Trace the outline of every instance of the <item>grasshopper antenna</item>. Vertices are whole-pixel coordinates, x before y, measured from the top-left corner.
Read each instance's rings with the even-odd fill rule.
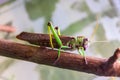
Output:
[[[99,24],[98,19],[99,21],[99,15],[97,15],[96,18],[97,22],[95,27],[92,33],[89,41],[87,42],[94,43],[107,43],[105,42],[109,43],[110,41],[105,40],[101,41],[94,41],[92,40],[99,26],[98,22]]]
[[[97,14],[96,19],[97,22],[93,32],[92,33],[90,39],[91,42],[99,26],[98,24],[98,20],[99,14],[98,16]]]
[[[106,40],[104,41],[89,41],[90,44],[97,43],[107,43],[111,42]]]

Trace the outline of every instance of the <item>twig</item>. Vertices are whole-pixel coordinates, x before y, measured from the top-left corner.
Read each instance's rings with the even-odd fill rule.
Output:
[[[9,32],[10,33],[11,32],[15,32],[17,30],[15,28],[10,26],[0,25],[0,31]]]
[[[49,39],[49,35],[47,34],[42,34],[38,33],[40,34],[36,33],[23,32],[21,33],[15,37],[21,40],[27,41],[28,42],[32,44],[39,45],[46,44],[46,46],[51,47],[50,40]],[[65,36],[61,35],[63,36],[59,36],[61,40],[63,45],[67,45],[65,44],[72,39],[74,39],[74,37]],[[54,37],[52,37],[53,41],[52,39],[54,47],[56,48],[60,47],[59,46],[56,41]]]
[[[85,64],[84,59],[85,58],[79,55],[66,52],[62,52],[61,50],[61,54],[59,59],[55,65],[53,63],[56,61],[57,57],[57,51],[52,49],[50,49],[43,47],[39,47],[26,45],[18,43],[2,40],[0,40],[0,55],[13,58],[18,59],[34,62],[40,64],[41,64],[57,67],[67,69],[79,71],[82,71],[83,72],[95,74],[101,76],[116,76],[120,77],[120,63],[119,61],[115,61],[119,58],[120,50],[120,48],[118,48],[115,52],[113,56],[108,59],[99,58],[86,56],[86,58],[88,62],[88,64]]]

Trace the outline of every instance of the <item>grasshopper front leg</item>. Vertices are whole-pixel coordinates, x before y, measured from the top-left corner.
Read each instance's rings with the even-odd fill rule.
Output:
[[[88,64],[85,54],[84,48],[82,47],[81,46],[78,50],[79,54],[83,56],[86,64]]]

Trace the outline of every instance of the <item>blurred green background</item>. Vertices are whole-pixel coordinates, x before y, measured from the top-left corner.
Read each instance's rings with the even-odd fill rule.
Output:
[[[118,0],[0,0],[0,25],[6,25],[13,26],[16,28],[16,32],[12,33],[0,32],[0,38],[3,39],[12,40],[16,42],[26,43],[16,39],[15,36],[21,32],[24,31],[36,33],[47,33],[47,23],[48,21],[52,21],[54,25],[55,26],[59,26],[63,35],[76,36],[82,35],[88,37],[89,39],[97,23],[96,16],[99,16],[98,21],[99,27],[93,39],[92,40],[93,42],[91,42],[88,49],[86,51],[86,55],[90,56],[107,58],[113,55],[114,50],[119,47],[120,43],[120,36],[119,38],[120,32],[120,1]],[[20,60],[17,60],[1,56],[0,57],[0,80],[111,80],[111,78],[109,77],[96,76],[96,75],[84,73],[85,72],[80,72],[69,70],[58,68],[48,66],[44,65],[40,65],[33,63]],[[102,43],[98,43],[94,42],[94,41],[107,41],[109,42]],[[116,80],[120,80],[120,78],[115,78]]]

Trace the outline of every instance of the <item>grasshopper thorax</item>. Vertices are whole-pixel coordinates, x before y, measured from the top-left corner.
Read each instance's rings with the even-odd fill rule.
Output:
[[[73,49],[76,49],[83,48],[85,51],[88,46],[88,38],[86,38],[83,36],[77,36],[77,38],[75,38],[68,42],[67,45]]]
[[[88,38],[86,38],[83,36],[77,36],[76,41],[76,45],[75,43],[77,49],[78,48],[84,48],[85,51],[88,46]]]

